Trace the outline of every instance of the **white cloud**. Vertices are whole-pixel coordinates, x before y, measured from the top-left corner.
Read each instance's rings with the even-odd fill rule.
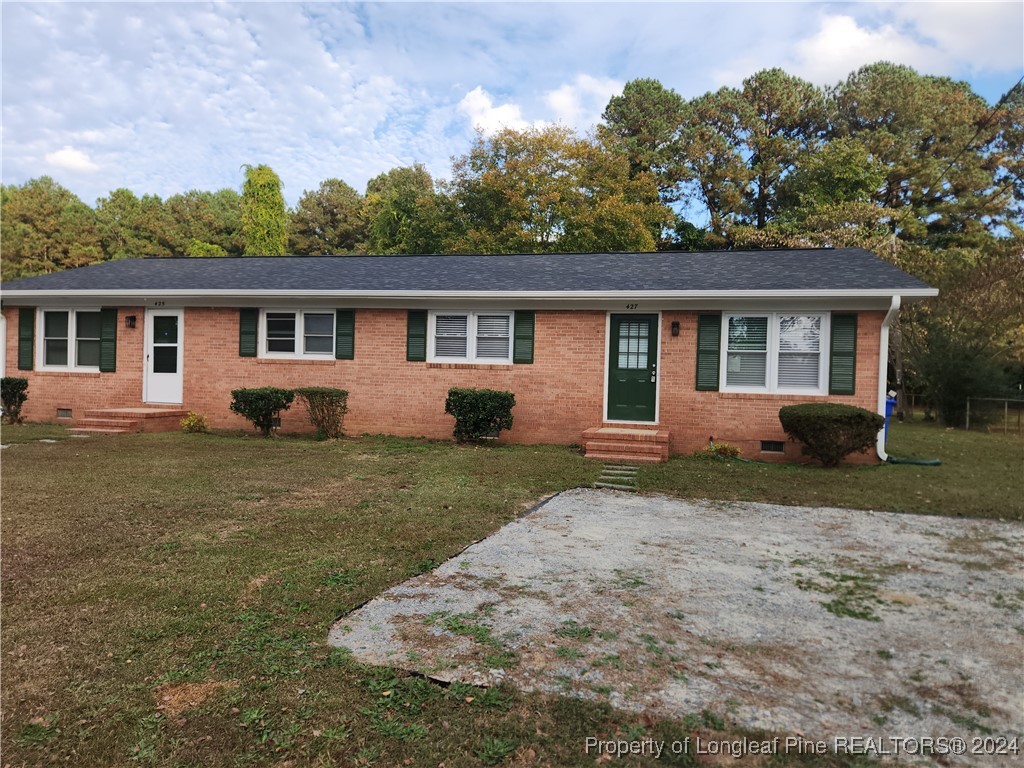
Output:
[[[611,78],[600,78],[581,73],[572,83],[564,84],[558,88],[548,92],[545,96],[545,102],[552,111],[555,121],[563,123],[579,131],[584,131],[597,123],[610,98],[622,91],[624,83]]]
[[[951,64],[965,66],[974,71],[985,70],[1021,70],[1024,35],[1024,4],[1017,2],[917,2],[892,5],[891,9],[895,18],[914,30]]]
[[[86,172],[93,172],[99,170],[99,166],[90,159],[89,155],[66,144],[62,149],[46,154],[45,161],[55,168],[77,173]]]
[[[468,118],[474,129],[479,130],[486,134],[493,134],[505,128],[520,130],[531,127],[530,123],[523,118],[522,111],[518,104],[510,103],[495,105],[492,97],[481,86],[477,86],[466,94],[458,105],[458,110]],[[533,123],[535,127],[541,123]]]
[[[820,84],[831,84],[844,78],[851,72],[863,65],[883,60],[912,66],[918,69],[933,72],[945,67],[942,54],[935,48],[918,42],[892,25],[884,24],[873,30],[863,27],[850,15],[825,16],[817,33],[793,46],[795,54],[791,68],[794,73]]]
[[[1,3],[2,182],[15,184],[49,172],[88,202],[118,187],[165,196],[190,189],[239,188],[242,164],[268,163],[281,175],[289,202],[329,177],[341,177],[360,190],[370,178],[393,167],[421,161],[436,177],[449,173],[451,156],[468,151],[474,127],[493,132],[503,125],[519,129],[561,122],[581,132],[591,127],[624,80],[652,76],[689,98],[723,82],[733,85],[759,69],[777,65],[825,84],[876,58],[900,59],[923,70],[987,84],[986,98],[1017,79],[1022,58],[1021,3],[866,4],[784,3],[309,3]]]

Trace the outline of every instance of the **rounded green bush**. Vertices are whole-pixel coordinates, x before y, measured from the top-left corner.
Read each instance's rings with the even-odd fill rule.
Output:
[[[878,414],[859,407],[835,403],[809,403],[782,407],[779,412],[779,418],[784,430],[793,440],[803,443],[802,453],[819,459],[825,467],[835,467],[848,455],[854,452],[865,452],[874,445],[878,434],[884,424],[884,418]]]

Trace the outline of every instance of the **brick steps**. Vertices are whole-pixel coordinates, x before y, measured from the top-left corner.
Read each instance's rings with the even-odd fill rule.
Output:
[[[617,427],[596,427],[585,430],[583,434],[583,441],[586,457],[602,460],[606,462],[637,463],[659,463],[667,459],[669,454],[669,431],[651,427]]]
[[[126,408],[87,409],[83,418],[78,419],[75,426],[68,431],[72,434],[87,435],[106,435],[145,432],[174,431],[180,427],[180,420],[187,414],[187,410],[178,408],[132,407]]]

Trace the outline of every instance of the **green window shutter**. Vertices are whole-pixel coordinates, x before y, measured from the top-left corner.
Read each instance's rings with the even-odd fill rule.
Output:
[[[532,364],[534,360],[534,337],[535,315],[534,311],[515,311],[514,316],[514,331],[513,364]]]
[[[259,314],[257,309],[243,308],[239,310],[240,315],[239,336],[239,356],[244,357],[257,357],[258,318]]]
[[[354,310],[336,310],[335,344],[335,359],[354,360]]]
[[[18,342],[18,370],[32,370],[34,357],[34,340],[35,308],[24,307],[19,309]]]
[[[116,372],[116,352],[118,313],[117,308],[102,308],[100,312],[100,359],[99,368],[101,372]]]
[[[696,385],[697,391],[719,391],[719,386],[721,327],[722,318],[720,314],[700,314],[698,318],[697,343]]]
[[[855,393],[856,357],[857,314],[833,314],[831,318],[831,333],[829,379],[829,394],[842,395],[851,395]]]
[[[407,361],[425,361],[427,345],[427,312],[423,310],[410,310],[408,314],[407,329]]]

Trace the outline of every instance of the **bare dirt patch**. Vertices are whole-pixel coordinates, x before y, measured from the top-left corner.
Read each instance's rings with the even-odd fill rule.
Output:
[[[200,683],[165,684],[156,689],[157,709],[164,713],[166,717],[173,720],[186,711],[200,706],[222,690],[238,687],[238,683],[234,681],[209,681]]]
[[[562,693],[627,709],[680,718],[704,711],[734,726],[830,739],[836,736],[1011,737],[1024,733],[1024,528],[1014,523],[750,503],[708,503],[580,489],[560,495],[432,571],[396,586],[337,623],[329,642],[349,648],[360,661],[410,669],[439,679],[487,685],[506,680],[524,689]]]

